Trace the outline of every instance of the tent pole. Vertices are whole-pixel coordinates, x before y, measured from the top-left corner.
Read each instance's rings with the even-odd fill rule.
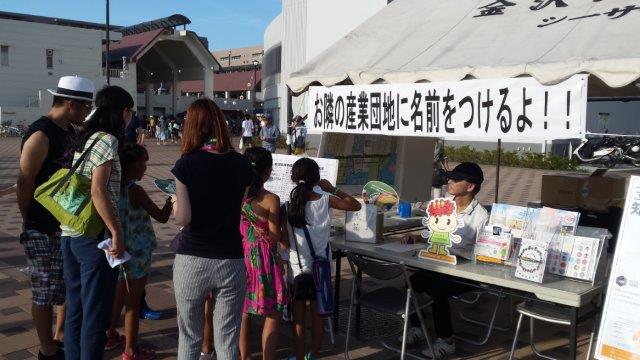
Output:
[[[291,138],[292,134],[292,130],[291,126],[292,126],[291,122],[293,117],[293,113],[292,98],[293,98],[291,89],[287,86],[287,117],[286,121],[287,133]],[[292,150],[292,144],[288,144],[290,145],[287,145],[287,154],[291,156]]]
[[[497,156],[496,173],[495,194],[495,203],[499,203],[499,181],[500,175],[501,155],[501,139],[498,139],[497,148]]]

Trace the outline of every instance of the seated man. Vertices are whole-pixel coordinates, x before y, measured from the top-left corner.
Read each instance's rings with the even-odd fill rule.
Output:
[[[451,254],[467,259],[472,259],[477,231],[484,226],[488,218],[488,212],[475,200],[475,195],[479,192],[484,179],[482,170],[476,163],[464,162],[455,167],[453,171],[447,172],[448,184],[448,192],[452,195],[455,202],[458,216],[464,223],[464,227],[458,229],[454,234],[461,235],[461,242],[453,245],[450,249]],[[436,357],[440,358],[455,353],[455,344],[453,340],[453,333],[449,298],[471,290],[474,288],[433,276],[430,271],[419,271],[411,276],[411,283],[416,293],[425,292],[433,298],[432,313],[437,340],[433,344]],[[414,343],[423,337],[418,316],[414,313],[410,318],[412,327],[408,329],[407,338],[407,344]],[[432,356],[428,348],[421,352],[426,356]]]

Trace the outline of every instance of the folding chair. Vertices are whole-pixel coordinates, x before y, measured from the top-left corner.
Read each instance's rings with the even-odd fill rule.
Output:
[[[470,318],[460,310],[459,315],[462,320],[469,323],[482,327],[486,329],[481,338],[477,339],[472,339],[457,335],[453,336],[459,340],[474,345],[480,346],[487,343],[493,330],[504,331],[508,331],[513,321],[512,299],[501,291],[496,292],[485,290],[473,290],[473,291],[454,297],[461,302],[468,304],[476,304],[483,295],[491,296],[496,298],[496,301],[492,309],[491,316],[488,322]],[[500,327],[495,324],[496,317],[501,303],[503,299],[508,299],[509,303],[509,327]]]
[[[555,358],[541,353],[535,345],[534,340],[535,336],[534,329],[534,319],[566,326],[571,326],[571,320],[569,314],[562,312],[556,307],[527,302],[517,305],[516,309],[519,314],[519,316],[511,349],[509,360],[513,360],[518,338],[519,332],[524,315],[530,318],[530,347],[537,356],[550,360],[556,360]],[[587,353],[585,359],[590,359],[595,330],[597,324],[597,320],[591,334]]]
[[[406,338],[409,321],[409,316],[415,312],[419,317],[423,334],[434,359],[433,347],[422,315],[421,309],[431,304],[433,300],[424,294],[420,294],[420,302],[414,292],[405,267],[403,263],[390,263],[357,256],[347,251],[346,255],[353,274],[351,293],[347,324],[347,330],[344,355],[345,359],[349,360],[349,343],[353,308],[356,303],[383,313],[392,314],[403,318],[403,332],[401,350],[381,342],[384,347],[400,354],[400,359],[404,360],[406,355],[418,359],[426,359],[406,352]],[[387,281],[402,278],[407,288],[384,286],[366,293],[362,292],[361,281],[357,275],[358,270],[376,280]]]

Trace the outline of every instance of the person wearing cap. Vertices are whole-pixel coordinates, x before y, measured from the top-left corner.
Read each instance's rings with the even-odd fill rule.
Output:
[[[94,86],[90,80],[80,77],[66,76],[59,79],[57,90],[48,90],[53,96],[53,104],[47,115],[42,117],[29,126],[22,140],[17,190],[18,205],[23,219],[23,232],[20,236],[20,242],[24,246],[31,278],[32,300],[32,315],[40,345],[38,359],[64,359],[64,353],[57,342],[63,341],[63,326],[65,294],[65,286],[63,278],[63,257],[61,249],[60,225],[53,215],[34,199],[34,192],[37,187],[48,180],[59,169],[71,166],[76,133],[71,125],[80,125],[92,109]],[[59,306],[57,313],[58,318],[55,335],[52,332],[53,306]]]
[[[477,231],[483,227],[489,218],[487,210],[479,203],[475,197],[478,193],[484,180],[483,171],[477,164],[470,162],[463,162],[456,166],[453,170],[446,173],[449,194],[453,196],[458,217],[465,225],[457,230],[456,234],[461,236],[461,242],[452,246],[449,250],[451,254],[471,261],[473,255]],[[433,298],[432,311],[435,331],[438,338],[433,344],[436,357],[441,358],[455,353],[450,303],[450,298],[472,290],[472,287],[433,276],[430,271],[422,270],[413,274],[410,279],[415,293],[425,292]],[[423,337],[418,316],[414,313],[410,319],[412,326],[407,333],[407,344],[415,343]],[[431,357],[431,352],[428,348],[422,351],[423,355]]]
[[[266,114],[263,118],[261,125],[262,125],[260,132],[260,138],[262,141],[262,147],[263,147],[272,153],[276,153],[276,142],[280,134],[278,127],[274,125],[271,117]]]

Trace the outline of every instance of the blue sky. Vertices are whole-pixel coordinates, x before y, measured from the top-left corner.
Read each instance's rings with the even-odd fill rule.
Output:
[[[281,0],[155,0],[110,0],[110,22],[115,25],[121,25],[126,26],[171,15],[177,12],[186,16],[193,22],[186,28],[208,38],[210,50],[215,50],[263,44],[264,30],[281,10]],[[105,21],[105,0],[0,0],[0,11],[14,12],[101,23]]]

